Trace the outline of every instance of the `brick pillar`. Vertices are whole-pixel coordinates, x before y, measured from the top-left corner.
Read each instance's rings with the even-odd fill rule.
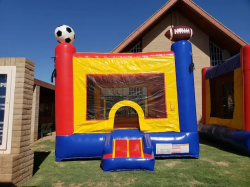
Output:
[[[12,125],[12,137],[7,137],[11,139],[11,154],[0,154],[0,183],[10,183],[18,185],[26,181],[32,176],[33,170],[33,159],[34,155],[33,150],[30,149],[30,142],[31,122],[32,104],[33,94],[34,72],[34,63],[26,58],[0,58],[0,66],[16,66],[16,72],[14,96],[14,102],[13,121],[8,125]]]
[[[31,127],[31,136],[30,143],[31,143],[35,142],[38,138],[38,128],[39,112],[39,108],[40,92],[40,86],[34,85],[33,97],[32,110]]]

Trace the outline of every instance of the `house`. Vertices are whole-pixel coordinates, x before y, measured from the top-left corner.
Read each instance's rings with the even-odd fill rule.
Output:
[[[192,43],[193,57],[193,61],[195,65],[194,75],[196,100],[197,120],[201,119],[202,108],[201,70],[204,67],[213,66],[221,63],[225,60],[235,55],[240,52],[241,47],[247,44],[246,42],[219,22],[193,2],[189,0],[170,0],[164,5],[153,15],[140,26],[115,48],[112,51],[112,53],[135,52],[164,51],[169,51],[171,46],[172,42],[163,35],[173,26],[184,25],[191,27],[194,32],[194,37],[189,41]]]
[[[55,86],[37,79],[34,79],[32,108],[31,129],[31,143],[32,143],[39,139],[40,135],[41,129],[42,124],[46,124],[51,123],[50,129],[55,130]]]

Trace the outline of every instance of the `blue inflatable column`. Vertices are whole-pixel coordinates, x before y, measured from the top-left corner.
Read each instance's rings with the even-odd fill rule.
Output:
[[[194,78],[192,66],[193,65],[192,56],[192,47],[190,42],[188,41],[182,40],[176,42],[172,44],[171,49],[174,52],[175,56],[176,72],[177,86],[178,100],[179,116],[180,128],[181,132],[197,132],[197,125],[196,106],[195,99],[194,82]]]

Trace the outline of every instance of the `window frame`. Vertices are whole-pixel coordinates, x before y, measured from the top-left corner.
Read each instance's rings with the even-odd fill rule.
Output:
[[[132,49],[131,48],[129,52],[132,53],[137,53],[142,52],[142,41],[139,41]]]
[[[7,83],[6,88],[5,101],[4,120],[2,138],[2,143],[0,146],[0,153],[5,154],[10,154],[11,150],[12,132],[13,120],[14,100],[15,85],[16,71],[16,67],[14,66],[1,66],[0,70],[0,74],[7,74]]]
[[[209,42],[209,48],[210,64],[211,66],[215,66],[219,64],[223,63],[224,59],[223,50],[220,48],[214,43],[210,41]],[[211,51],[211,49],[213,46],[213,51]],[[215,59],[211,58],[213,57],[217,58]],[[221,56],[221,60],[220,58]]]

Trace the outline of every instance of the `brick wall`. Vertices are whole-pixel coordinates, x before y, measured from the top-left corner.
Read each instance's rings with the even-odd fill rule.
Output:
[[[14,184],[18,185],[24,182],[32,176],[33,170],[33,160],[34,154],[30,147],[31,118],[32,108],[33,91],[34,75],[34,63],[26,58],[0,58],[0,66],[16,66],[16,73],[14,99],[13,124],[13,128],[11,146],[11,154],[0,154],[0,182],[10,182]]]
[[[172,42],[165,37],[164,34],[171,28],[172,22],[172,18],[171,14],[170,14],[150,31],[142,38],[142,46],[143,52],[158,51],[169,51],[171,47]]]
[[[39,107],[40,91],[40,86],[34,85],[33,98],[32,110],[31,127],[31,135],[30,133],[31,137],[30,142],[31,143],[35,142],[38,138],[38,129],[39,113]]]

